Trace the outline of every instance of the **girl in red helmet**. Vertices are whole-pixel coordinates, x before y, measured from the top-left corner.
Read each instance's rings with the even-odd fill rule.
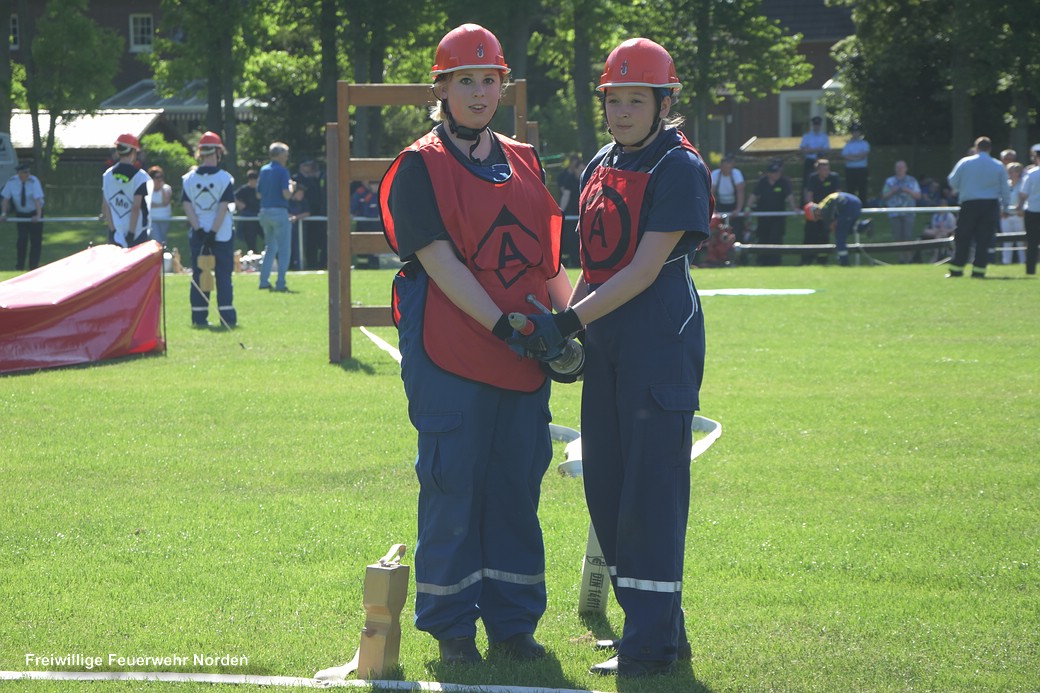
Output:
[[[709,169],[669,115],[680,86],[671,57],[663,47],[643,37],[624,41],[608,56],[598,89],[607,125],[614,140],[594,157],[582,175],[579,226],[582,273],[567,310],[553,317],[559,340],[585,327],[585,363],[581,419],[583,475],[589,510],[625,621],[621,639],[600,644],[617,650],[616,656],[591,668],[592,673],[635,677],[671,671],[677,658],[690,656],[681,606],[685,534],[689,508],[692,417],[699,404],[705,342],[700,300],[691,279],[688,255],[708,235],[713,206]]]
[[[208,130],[200,139],[196,151],[196,158],[199,163],[182,176],[182,205],[190,226],[189,239],[192,263],[193,279],[189,294],[193,327],[205,328],[209,326],[210,291],[204,289],[201,279],[200,256],[212,256],[219,316],[222,323],[229,328],[237,327],[237,312],[233,304],[233,286],[234,246],[233,223],[229,208],[234,202],[234,177],[219,165],[225,150],[220,136]]]
[[[483,659],[475,644],[476,620],[482,620],[492,652],[520,660],[542,657],[546,650],[532,637],[546,606],[543,542],[537,515],[541,479],[550,462],[548,383],[539,361],[515,355],[506,340],[515,338],[506,314],[531,310],[525,297],[532,294],[543,303],[564,307],[572,287],[559,265],[561,212],[545,186],[543,170],[534,148],[493,132],[488,126],[499,104],[508,69],[498,39],[484,27],[467,23],[446,34],[437,48],[432,88],[438,103],[431,115],[439,124],[397,156],[379,187],[381,217],[389,244],[406,264],[394,280],[394,305],[410,419],[418,432],[417,476],[420,482],[416,554],[416,626],[437,638],[442,661],[476,663]]]
[[[102,175],[102,217],[108,228],[108,242],[128,248],[149,240],[149,216],[145,198],[148,193],[149,175],[134,163],[141,146],[137,137],[131,134],[123,134],[117,138],[115,145],[118,161]]]

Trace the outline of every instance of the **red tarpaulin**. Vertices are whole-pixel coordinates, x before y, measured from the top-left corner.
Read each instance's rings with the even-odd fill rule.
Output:
[[[97,246],[0,283],[0,372],[71,365],[160,350],[165,346],[160,329],[162,290],[162,247],[153,240],[130,249],[109,245]]]

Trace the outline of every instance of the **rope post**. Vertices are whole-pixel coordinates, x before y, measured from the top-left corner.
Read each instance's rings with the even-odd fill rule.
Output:
[[[327,238],[328,277],[329,363],[341,363],[340,302],[339,286],[341,279],[340,239],[339,208],[340,197],[338,187],[339,177],[339,151],[338,146],[339,128],[337,123],[326,123],[327,180],[326,184],[328,233]]]
[[[338,224],[340,275],[338,286],[340,361],[352,359],[351,336],[352,321],[351,308],[351,280],[350,271],[352,255],[351,246],[350,185],[351,178],[349,149],[350,131],[349,110],[350,102],[349,83],[340,80],[337,84],[337,119],[339,126],[339,135],[337,143],[339,180],[337,182],[337,191],[340,200],[347,200],[348,204],[338,205]]]

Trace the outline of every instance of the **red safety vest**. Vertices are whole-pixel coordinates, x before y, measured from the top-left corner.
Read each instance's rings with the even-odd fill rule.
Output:
[[[405,152],[419,152],[428,170],[440,214],[458,256],[502,312],[530,313],[534,308],[525,298],[532,293],[544,306],[549,304],[546,282],[559,271],[562,216],[560,209],[542,182],[540,165],[532,147],[496,134],[512,171],[505,182],[495,183],[478,177],[452,154],[434,131],[412,144],[391,165],[379,188],[384,233],[392,250],[398,251],[395,227],[388,203],[394,177]],[[465,378],[520,392],[534,392],[544,383],[544,375],[534,359],[519,359],[505,343],[456,306],[431,279],[424,314],[424,347],[431,360],[445,370]],[[400,316],[394,299],[395,321]]]
[[[643,231],[639,226],[641,210],[652,171],[627,171],[600,165],[595,169],[584,187],[580,200],[579,232],[583,275],[587,284],[602,284],[632,261]],[[680,146],[701,157],[697,151],[680,131]],[[709,203],[709,218],[714,208],[713,198]]]

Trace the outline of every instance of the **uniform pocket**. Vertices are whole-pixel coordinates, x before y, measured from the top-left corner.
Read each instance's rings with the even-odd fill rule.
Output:
[[[643,464],[663,466],[689,465],[692,443],[692,421],[694,413],[698,406],[698,393],[695,386],[687,384],[660,384],[649,387],[653,405],[648,407],[645,417],[637,422],[638,432],[635,438],[640,441],[640,454]]]
[[[414,422],[418,432],[418,449],[416,463],[416,472],[421,485],[431,485],[444,493],[456,491],[457,482],[452,480],[450,473],[452,466],[449,461],[459,453],[462,422],[462,412],[447,412],[443,413],[417,415]]]

